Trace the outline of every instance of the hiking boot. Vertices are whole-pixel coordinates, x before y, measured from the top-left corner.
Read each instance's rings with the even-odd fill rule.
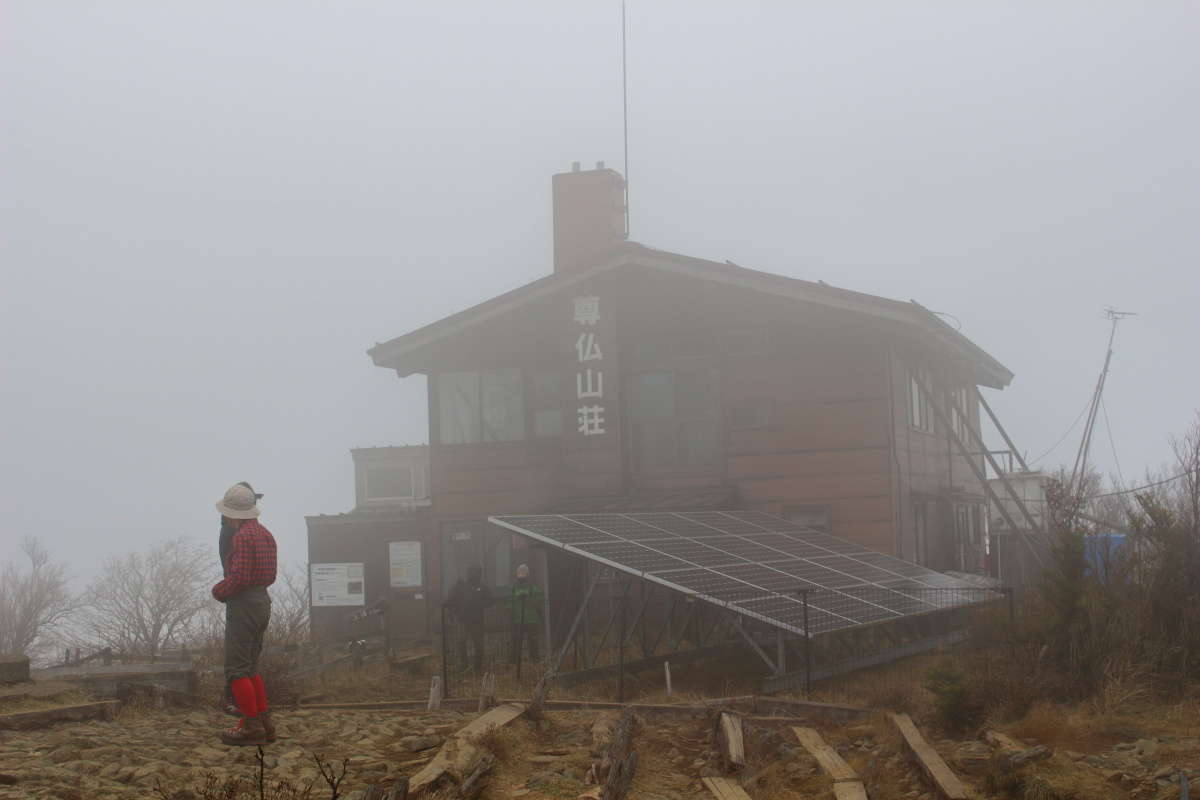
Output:
[[[230,746],[256,746],[268,744],[261,720],[256,717],[242,719],[236,726],[221,732],[220,738],[223,743]]]
[[[269,743],[274,743],[277,739],[276,729],[270,711],[259,712],[257,719],[260,721],[264,731],[264,740]]]

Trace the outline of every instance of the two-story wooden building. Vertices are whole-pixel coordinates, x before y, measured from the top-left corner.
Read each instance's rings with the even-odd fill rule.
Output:
[[[624,241],[623,178],[612,170],[600,168],[554,175],[554,273],[370,349],[373,362],[402,376],[428,376],[431,512],[422,520],[424,613],[430,630],[436,628],[437,603],[470,562],[483,563],[490,583],[503,587],[519,561],[546,562],[519,550],[527,544],[485,522],[490,515],[577,511],[727,508],[759,509],[796,519],[877,550],[938,569],[980,570],[985,546],[985,489],[951,436],[968,441],[979,425],[976,387],[1004,388],[1013,376],[1002,364],[920,305],[664,251]]]

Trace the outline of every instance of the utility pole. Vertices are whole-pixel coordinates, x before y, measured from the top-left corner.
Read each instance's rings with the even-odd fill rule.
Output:
[[[1068,488],[1068,496],[1075,498],[1077,502],[1081,503],[1082,486],[1086,476],[1088,455],[1090,450],[1091,441],[1113,353],[1113,346],[1118,324],[1124,318],[1136,315],[1136,312],[1123,312],[1110,306],[1105,309],[1105,317],[1112,322],[1104,362],[1090,404],[1082,438],[1075,459]]]

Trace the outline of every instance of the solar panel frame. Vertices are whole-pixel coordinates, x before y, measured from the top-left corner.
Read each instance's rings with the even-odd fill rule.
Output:
[[[806,591],[810,635],[968,604],[976,589],[965,582],[784,519],[758,511],[649,512],[491,517],[493,523],[633,575],[801,635],[807,635],[795,612],[805,604],[799,592]]]

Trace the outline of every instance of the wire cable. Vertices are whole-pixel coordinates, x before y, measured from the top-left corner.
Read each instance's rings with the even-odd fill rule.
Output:
[[[1045,452],[1036,458],[1028,462],[1035,465],[1051,453],[1068,437],[1087,411],[1091,404],[1090,398],[1089,401],[1081,410],[1066,432]]]
[[[1089,500],[1132,493],[1167,484],[1193,474],[1196,470],[1186,470],[1171,477],[1145,485],[1124,490],[1094,495],[1090,496]]]

